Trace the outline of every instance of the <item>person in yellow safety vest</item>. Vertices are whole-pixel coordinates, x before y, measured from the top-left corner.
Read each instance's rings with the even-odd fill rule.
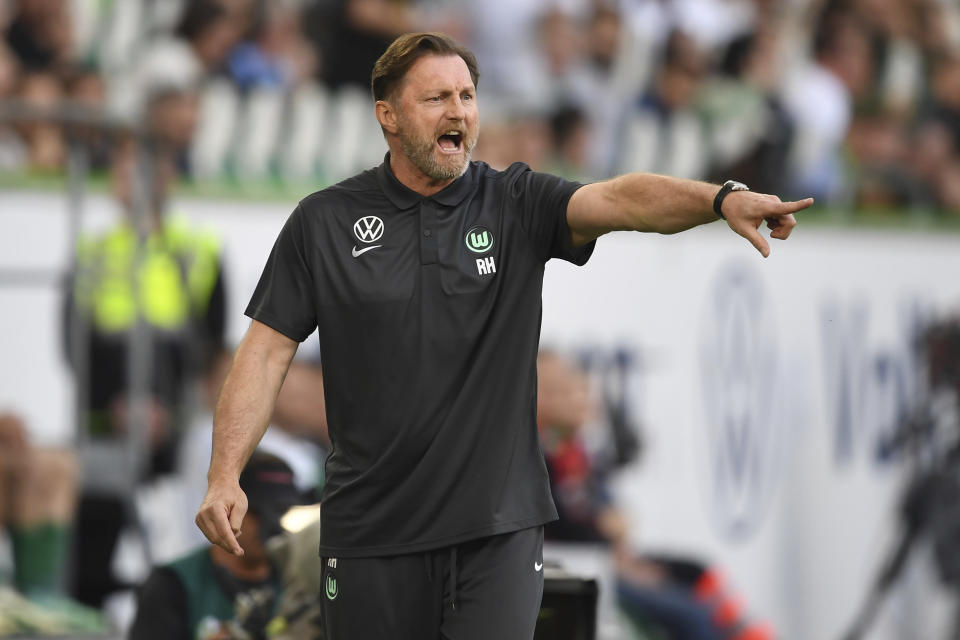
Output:
[[[152,393],[160,403],[151,414],[151,443],[163,442],[170,417],[167,410],[176,407],[190,363],[198,354],[189,348],[200,347],[202,356],[219,346],[224,326],[223,289],[218,242],[213,235],[192,230],[183,220],[173,219],[149,233],[141,248],[138,233],[129,224],[123,224],[98,237],[81,237],[77,249],[77,262],[72,291],[72,314],[78,315],[90,334],[89,427],[94,435],[106,435],[126,429],[127,344],[138,322],[143,321],[153,345],[150,359]]]
[[[75,373],[87,388],[80,407],[86,412],[85,427],[92,437],[117,438],[131,430],[130,349],[134,338],[146,339],[148,412],[146,441],[149,457],[145,473],[149,477],[174,471],[176,446],[187,417],[189,390],[223,352],[226,303],[219,242],[211,233],[192,228],[183,220],[166,218],[167,194],[176,174],[173,155],[155,146],[148,155],[140,151],[132,140],[118,143],[111,171],[112,188],[125,214],[116,226],[100,236],[79,238],[72,278],[66,287],[65,318],[66,353]],[[114,579],[110,570],[117,538],[126,521],[125,506],[115,495],[82,494],[78,514],[73,588],[78,600],[99,607],[106,595],[125,586]],[[134,188],[142,185],[146,194],[144,215],[135,215]]]

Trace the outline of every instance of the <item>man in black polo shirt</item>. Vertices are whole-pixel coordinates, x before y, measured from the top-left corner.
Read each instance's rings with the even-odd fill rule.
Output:
[[[241,555],[235,536],[247,504],[236,477],[269,421],[276,395],[299,342],[318,328],[332,452],[327,461],[322,516],[323,604],[327,639],[531,639],[542,592],[542,524],[557,518],[536,431],[536,367],[544,263],[554,256],[581,265],[589,258],[595,238],[613,229],[673,233],[722,217],[766,256],[770,249],[756,229],[766,220],[774,238],[786,239],[796,222],[792,213],[810,205],[809,200],[789,204],[729,182],[724,187],[639,173],[585,186],[533,171],[518,162],[502,173],[469,158],[478,134],[476,60],[470,52],[442,34],[412,34],[398,37],[374,66],[372,84],[377,116],[390,150],[382,165],[303,199],[282,230],[246,313],[254,320],[236,355],[217,406],[208,493],[196,521],[212,542]]]

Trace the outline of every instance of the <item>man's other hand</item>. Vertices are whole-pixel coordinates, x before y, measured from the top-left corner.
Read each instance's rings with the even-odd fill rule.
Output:
[[[758,230],[763,221],[771,231],[770,237],[782,240],[787,239],[797,223],[793,214],[809,207],[814,203],[813,198],[807,198],[799,201],[783,202],[777,196],[744,191],[734,191],[727,195],[722,204],[721,208],[731,229],[749,241],[765,258],[769,256],[770,248],[768,243]]]
[[[206,495],[196,517],[195,522],[210,542],[237,556],[241,556],[245,553],[237,540],[248,505],[247,497],[241,489],[237,481],[211,481]]]

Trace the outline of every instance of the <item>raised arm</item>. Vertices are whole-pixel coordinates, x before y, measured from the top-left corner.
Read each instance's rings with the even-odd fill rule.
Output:
[[[298,345],[296,341],[253,319],[246,335],[239,345],[219,396],[214,417],[213,447],[208,477],[208,491],[196,517],[196,523],[211,542],[236,555],[242,555],[243,551],[236,538],[247,509],[247,500],[239,485],[239,476],[245,464],[262,437],[271,419],[278,394]]]
[[[574,246],[583,245],[610,231],[627,230],[672,234],[719,219],[712,206],[721,186],[702,182],[644,173],[631,173],[613,179],[584,186],[575,192],[568,203],[567,218]],[[770,254],[769,245],[757,229],[765,221],[774,239],[787,239],[796,223],[793,213],[811,206],[813,198],[792,202],[783,202],[776,196],[745,191],[733,191],[722,201],[722,211],[730,228],[751,242],[765,258]]]

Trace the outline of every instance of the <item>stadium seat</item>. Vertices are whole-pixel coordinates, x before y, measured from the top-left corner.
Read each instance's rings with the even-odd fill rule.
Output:
[[[190,150],[191,164],[194,176],[200,178],[220,178],[224,172],[227,155],[232,146],[238,117],[239,99],[234,85],[227,80],[219,79],[210,82],[202,92],[198,126]]]
[[[291,93],[287,129],[282,133],[280,167],[282,177],[294,181],[310,178],[316,174],[319,167],[321,150],[326,146],[328,132],[322,124],[328,119],[329,105],[329,95],[327,89],[313,82],[299,87]]]
[[[346,87],[339,90],[333,97],[329,122],[329,143],[326,147],[322,163],[327,177],[333,182],[343,179],[362,169],[367,168],[376,148],[374,138],[381,135],[377,125],[370,122],[374,117],[371,101],[366,92],[360,88]],[[382,153],[378,153],[374,164],[379,164],[382,158]]]
[[[100,65],[105,72],[111,72],[127,68],[135,57],[135,53],[142,47],[141,36],[141,25],[143,21],[143,0],[124,0],[124,2],[112,3],[111,15],[107,17],[99,51]]]
[[[284,95],[282,91],[274,88],[259,88],[251,91],[242,102],[232,155],[237,176],[249,179],[261,179],[269,177],[284,116]]]

